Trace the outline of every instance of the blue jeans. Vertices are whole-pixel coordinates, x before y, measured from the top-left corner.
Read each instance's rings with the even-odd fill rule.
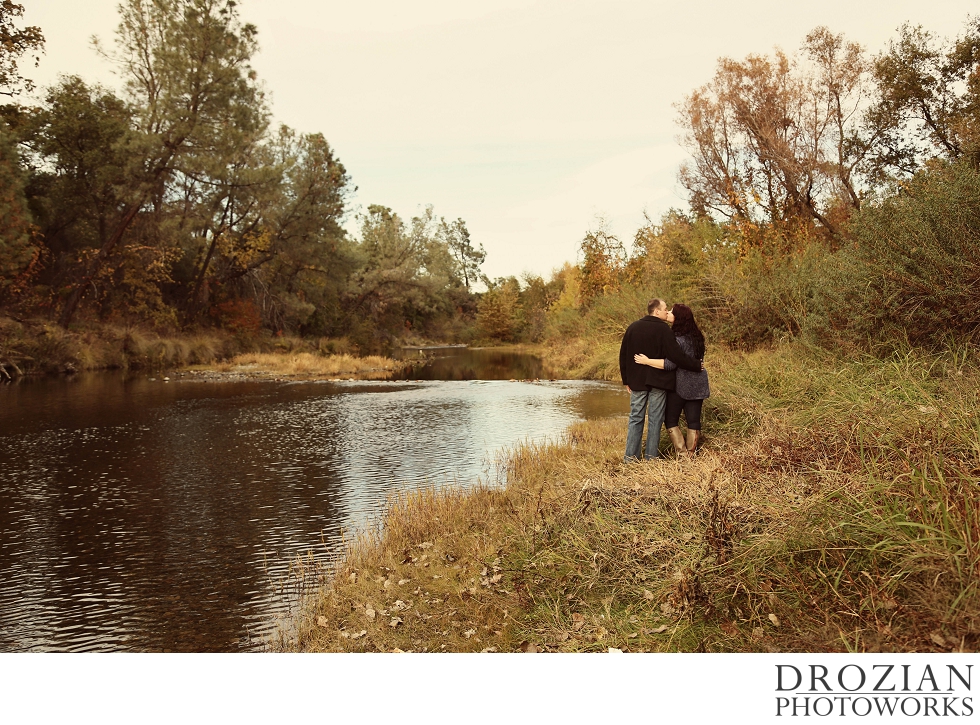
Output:
[[[650,390],[632,391],[630,397],[630,407],[625,456],[624,461],[639,460],[645,416],[649,418],[649,425],[645,453],[645,459],[657,458],[659,454],[659,440],[665,412],[666,390],[655,388]]]

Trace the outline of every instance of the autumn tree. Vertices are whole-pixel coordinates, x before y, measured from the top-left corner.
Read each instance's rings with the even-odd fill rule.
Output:
[[[480,300],[476,320],[479,331],[485,338],[508,342],[516,341],[524,322],[520,301],[520,282],[514,277],[493,279]]]
[[[604,224],[600,224],[598,228],[587,232],[580,245],[580,251],[582,256],[580,298],[581,305],[586,308],[597,297],[617,289],[621,283],[627,260],[626,250],[621,241],[606,230]]]
[[[870,141],[860,120],[870,92],[870,66],[860,46],[821,27],[808,34],[798,55],[794,58],[777,49],[771,56],[749,55],[744,61],[722,58],[712,81],[687,97],[679,107],[684,143],[693,158],[682,166],[680,179],[697,214],[715,213],[741,224],[816,225],[832,235],[840,234],[842,219],[860,207],[862,190],[861,165],[868,153]]]

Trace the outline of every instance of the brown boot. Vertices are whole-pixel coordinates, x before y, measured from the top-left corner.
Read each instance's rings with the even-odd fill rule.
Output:
[[[684,436],[679,427],[674,427],[666,429],[669,435],[676,452],[678,458],[683,458],[687,456],[688,452],[686,448]]]
[[[687,431],[686,446],[687,452],[692,456],[695,454],[697,445],[699,438],[699,430],[690,429]]]

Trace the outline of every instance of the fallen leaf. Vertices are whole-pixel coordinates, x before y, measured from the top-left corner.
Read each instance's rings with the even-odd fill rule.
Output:
[[[365,609],[365,615],[366,615],[368,619],[373,621],[375,619],[376,613],[374,609],[370,607],[369,607]]]
[[[609,648],[608,649],[608,653],[618,653],[622,654],[623,650],[617,648],[611,647]]]
[[[403,620],[399,617],[392,617],[389,623],[389,627],[395,628],[402,624]]]
[[[488,568],[487,567],[483,567],[479,575],[484,577],[487,576],[488,572]]]
[[[404,651],[399,648],[395,648],[390,652],[395,653],[404,653]]]
[[[368,631],[364,630],[361,630],[360,632],[353,634],[349,635],[351,639],[358,639],[366,635]]]
[[[667,630],[668,629],[668,625],[662,625],[658,627],[649,631],[650,634],[658,634],[663,632]]]
[[[694,538],[694,534],[689,532],[684,534],[682,538],[685,540],[683,541],[689,541]]]
[[[357,575],[354,571],[349,576],[348,578],[350,583],[356,583],[357,579]]]
[[[418,548],[424,549],[427,549],[433,546],[432,542],[424,542],[420,544],[419,543]]]
[[[571,615],[572,621],[572,625],[573,631],[578,631],[582,629],[585,624],[585,619],[583,615],[578,613],[574,613]]]
[[[774,613],[770,613],[768,616],[769,620],[773,623],[773,625],[777,627],[780,626],[780,621],[778,617]]]
[[[643,593],[643,597],[645,600],[652,601],[655,599],[655,595],[649,590],[644,588]]]
[[[476,630],[474,629],[470,629],[463,632],[463,636],[468,639],[469,638],[476,634]]]
[[[385,579],[383,583],[383,588],[386,590],[390,589],[392,585],[391,581],[389,579]]]
[[[752,633],[753,637],[757,639],[764,637],[764,631],[762,627],[757,627],[752,629]]]
[[[406,584],[410,582],[412,580],[408,579],[401,579],[398,581],[398,585],[401,586]]]
[[[946,647],[947,645],[945,639],[939,632],[935,631],[930,633],[930,639],[936,644],[941,647]]]
[[[326,618],[326,617],[321,615],[317,617],[317,625],[320,627],[326,628],[328,626],[328,622]]]
[[[491,580],[489,580],[491,584],[495,584],[499,582],[502,578],[502,574],[495,574],[494,576],[489,579]]]

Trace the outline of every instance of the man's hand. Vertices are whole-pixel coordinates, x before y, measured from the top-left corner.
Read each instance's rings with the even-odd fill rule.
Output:
[[[626,385],[627,392],[628,391],[631,395],[632,391],[629,385]]]

